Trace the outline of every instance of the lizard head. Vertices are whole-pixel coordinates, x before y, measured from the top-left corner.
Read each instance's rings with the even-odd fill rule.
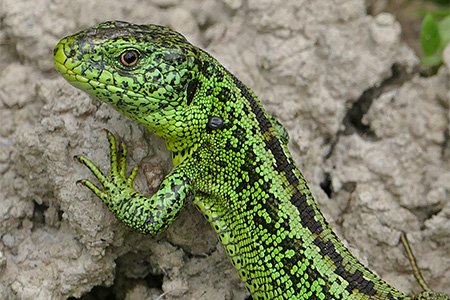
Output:
[[[119,111],[145,125],[151,130],[167,139],[170,132],[178,132],[183,129],[174,127],[176,122],[187,122],[186,115],[197,86],[195,78],[198,73],[200,62],[203,52],[191,44],[180,34],[163,26],[153,25],[136,25],[124,22],[114,21],[108,21],[62,39],[54,49],[54,62],[57,69],[72,85],[83,90],[104,102],[111,104]],[[181,111],[184,111],[184,116],[179,116]]]

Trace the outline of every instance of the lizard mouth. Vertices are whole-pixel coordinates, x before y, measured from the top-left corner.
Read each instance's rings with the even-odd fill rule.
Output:
[[[89,83],[90,79],[87,78],[81,75],[74,72],[72,68],[68,68],[64,63],[58,60],[57,59],[55,55],[55,57],[54,64],[56,68],[63,77],[72,84],[77,82],[84,83]]]
[[[99,97],[97,91],[101,91],[113,93],[119,95],[126,96],[130,98],[143,98],[148,99],[149,102],[153,98],[148,98],[141,94],[130,90],[126,90],[111,84],[109,84],[93,79],[87,77],[80,74],[69,68],[63,63],[55,59],[55,66],[65,79],[72,85],[98,97]],[[155,102],[160,99],[154,98]]]

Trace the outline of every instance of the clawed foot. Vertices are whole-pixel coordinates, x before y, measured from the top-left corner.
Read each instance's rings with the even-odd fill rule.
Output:
[[[126,163],[127,149],[125,144],[121,143],[117,147],[116,137],[109,131],[105,129],[110,147],[110,171],[107,177],[103,172],[89,159],[83,155],[78,155],[74,157],[76,159],[87,167],[91,171],[101,184],[102,188],[97,186],[89,180],[83,179],[76,182],[87,187],[101,199],[107,203],[111,201],[110,197],[115,193],[119,193],[124,189],[133,189],[133,183],[138,171],[138,167],[134,167],[129,177],[126,176]]]

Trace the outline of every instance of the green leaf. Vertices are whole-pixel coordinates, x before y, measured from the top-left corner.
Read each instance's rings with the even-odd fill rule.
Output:
[[[423,66],[430,67],[438,66],[442,64],[443,62],[442,56],[440,53],[438,54],[427,56],[422,56],[421,59],[421,63]]]
[[[426,0],[423,2],[433,2],[439,5],[446,6],[450,5],[450,0]]]
[[[449,43],[450,45],[450,15],[439,21],[439,23],[438,24],[441,42],[441,46],[443,50]]]
[[[425,55],[425,56],[429,56],[435,53],[439,50],[441,43],[439,32],[439,28],[437,23],[431,14],[427,14],[424,19],[422,23],[420,38],[422,49]]]

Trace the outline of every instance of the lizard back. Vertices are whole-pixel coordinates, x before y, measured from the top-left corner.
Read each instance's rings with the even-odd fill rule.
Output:
[[[265,111],[253,92],[227,70],[211,63],[209,69],[203,73],[206,81],[212,81],[222,88],[217,91],[209,90],[213,103],[207,115],[224,119],[220,129],[210,130],[206,133],[199,146],[187,159],[193,162],[188,168],[201,195],[193,201],[212,224],[238,272],[255,299],[370,299],[409,299],[406,295],[390,286],[364,266],[349,252],[331,229],[319,209],[302,174],[296,166],[288,149],[283,127]]]

